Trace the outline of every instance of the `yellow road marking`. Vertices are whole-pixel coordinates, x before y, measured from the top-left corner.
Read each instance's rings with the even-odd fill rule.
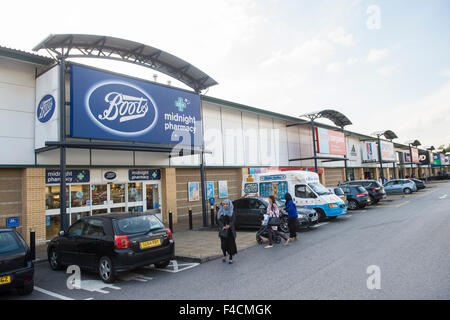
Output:
[[[409,200],[407,201],[405,201],[398,204],[393,207],[397,208],[406,204],[410,202]]]

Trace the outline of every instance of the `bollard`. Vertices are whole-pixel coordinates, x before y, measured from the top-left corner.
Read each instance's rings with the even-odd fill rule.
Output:
[[[210,215],[211,213],[211,226],[214,226],[214,217],[215,215],[214,206],[211,206]]]
[[[31,260],[35,260],[36,256],[35,238],[35,231],[32,229],[30,229],[30,248]]]
[[[192,214],[192,208],[189,208],[189,229],[191,230],[193,229]]]
[[[173,234],[173,223],[172,216],[172,212],[173,211],[169,210],[169,228]]]

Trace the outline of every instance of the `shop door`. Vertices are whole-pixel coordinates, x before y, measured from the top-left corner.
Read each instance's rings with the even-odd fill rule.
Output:
[[[145,197],[144,206],[144,210],[148,212],[155,212],[159,219],[162,219],[161,196],[161,191],[160,184],[158,183],[148,183],[146,184],[145,185],[145,192],[144,190]]]
[[[126,184],[109,184],[93,185],[91,186],[92,198],[92,215],[98,214],[116,212],[126,212]]]

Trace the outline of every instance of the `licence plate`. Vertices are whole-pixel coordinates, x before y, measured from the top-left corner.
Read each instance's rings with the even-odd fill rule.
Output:
[[[153,239],[155,240],[151,240],[143,242],[140,243],[140,248],[143,249],[149,248],[152,247],[161,245],[161,239]]]
[[[345,202],[347,200],[346,197],[342,197],[342,200]]]
[[[0,285],[11,283],[11,277],[9,276],[4,276],[0,277]]]

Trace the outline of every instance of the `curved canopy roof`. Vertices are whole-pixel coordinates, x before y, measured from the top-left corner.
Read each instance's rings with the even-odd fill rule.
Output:
[[[147,67],[170,76],[182,82],[193,89],[197,92],[217,84],[217,82],[209,76],[189,63],[171,54],[150,46],[140,43],[128,40],[106,36],[78,34],[57,34],[50,35],[33,48],[33,52],[43,49],[47,49],[48,51],[60,56],[76,58],[82,57],[110,59],[129,62]]]
[[[421,145],[420,141],[416,139],[417,140],[409,140],[404,143],[407,145],[411,145],[416,146],[416,147]]]
[[[398,138],[398,137],[393,131],[389,130],[385,130],[381,131],[377,131],[371,134],[373,135],[380,136],[384,136],[386,139],[391,140]]]
[[[319,111],[305,114],[300,116],[301,117],[306,117],[312,120],[314,120],[318,118],[326,118],[332,121],[335,125],[339,127],[343,127],[349,125],[353,124],[352,123],[346,116],[338,111],[329,109]]]

